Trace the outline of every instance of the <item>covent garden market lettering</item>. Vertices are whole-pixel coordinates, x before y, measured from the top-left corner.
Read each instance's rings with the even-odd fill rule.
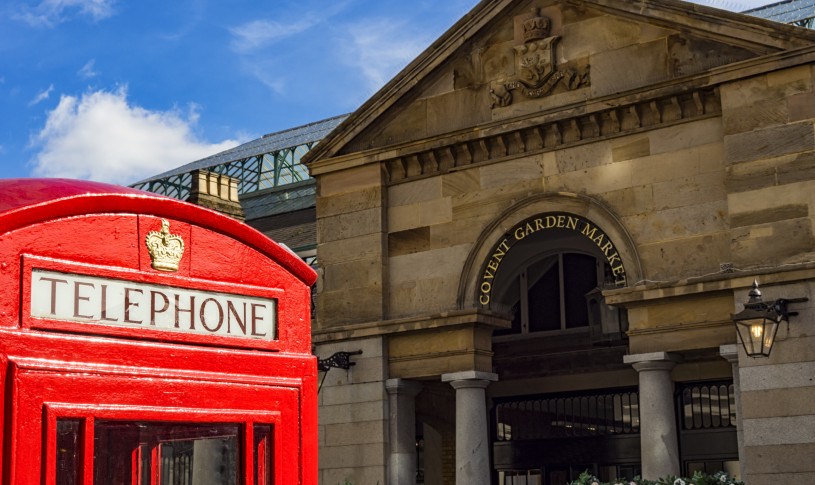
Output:
[[[600,228],[590,221],[579,216],[569,214],[554,213],[538,216],[525,220],[506,233],[504,238],[494,247],[484,267],[479,288],[479,303],[483,306],[488,306],[491,301],[491,293],[495,277],[503,260],[513,246],[531,235],[542,231],[559,229],[572,231],[592,241],[604,255],[614,277],[614,286],[624,286],[626,281],[625,270],[620,256],[613,242]]]

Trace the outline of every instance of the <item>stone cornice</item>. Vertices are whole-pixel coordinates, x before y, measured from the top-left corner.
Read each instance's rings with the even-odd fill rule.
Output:
[[[390,334],[401,332],[409,332],[470,325],[479,325],[500,328],[505,328],[509,326],[509,322],[506,317],[489,311],[481,310],[458,310],[430,316],[413,317],[360,323],[313,330],[312,335],[315,344]]]
[[[708,88],[635,102],[625,105],[610,107],[589,113],[557,119],[539,124],[451,144],[437,148],[428,149],[383,160],[387,183],[394,184],[456,170],[462,167],[486,163],[495,163],[505,160],[592,142],[600,139],[631,134],[646,130],[651,130],[674,124],[720,115],[721,109],[718,91]]]
[[[629,307],[644,304],[650,304],[662,299],[684,297],[715,292],[742,290],[751,287],[754,279],[759,278],[762,284],[762,289],[770,286],[815,278],[815,261],[806,263],[781,265],[765,269],[745,270],[738,273],[729,273],[723,272],[702,277],[669,282],[644,284],[626,288],[609,290],[602,292],[608,305],[621,305]]]
[[[750,49],[767,48],[781,50],[803,46],[815,41],[815,32],[805,29],[739,13],[731,12],[684,1],[668,0],[567,0],[570,4],[587,6],[611,14],[623,16],[641,21],[645,14],[649,23],[673,29],[681,25],[681,30],[691,32],[697,36],[714,39],[732,45],[738,45]]]

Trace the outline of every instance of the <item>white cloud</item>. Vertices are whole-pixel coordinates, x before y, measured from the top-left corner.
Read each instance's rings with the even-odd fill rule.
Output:
[[[317,2],[320,8],[306,11],[298,15],[300,20],[291,22],[261,19],[253,20],[237,26],[228,28],[233,37],[231,45],[235,51],[244,54],[296,35],[326,21],[346,9],[350,2],[346,0],[335,0],[327,5],[323,2]]]
[[[214,144],[198,139],[193,132],[198,115],[194,105],[186,115],[177,110],[153,111],[128,103],[126,89],[122,88],[115,92],[101,91],[90,92],[78,97],[63,95],[57,107],[49,113],[44,127],[31,141],[39,151],[31,161],[35,176],[78,178],[122,184],[132,183],[187,163],[206,157],[237,145],[238,140],[225,140]]]
[[[236,52],[245,71],[272,92],[280,95],[284,94],[286,83],[285,77],[280,75],[280,70],[275,61],[270,58],[270,45],[296,35],[311,28],[317,21],[305,19],[293,24],[282,24],[274,21],[262,20],[256,20],[228,29],[232,36],[231,47]]]
[[[261,84],[277,95],[285,95],[288,87],[296,84],[288,78],[302,72],[304,67],[311,62],[298,54],[307,50],[317,42],[324,43],[330,26],[322,27],[328,20],[344,11],[354,0],[335,0],[328,2],[317,0],[299,0],[298,5],[286,11],[287,17],[297,19],[289,22],[286,18],[277,20],[257,19],[227,28],[231,36],[230,46],[236,54],[243,70]],[[290,58],[297,57],[296,65],[281,69],[281,58]]]
[[[90,59],[77,73],[79,76],[85,79],[89,79],[98,75],[98,72],[94,71],[95,63],[95,59]]]
[[[233,36],[232,47],[239,52],[249,52],[268,45],[280,40],[297,34],[306,30],[314,25],[317,21],[313,19],[305,19],[298,22],[290,24],[283,24],[275,21],[263,20],[255,20],[236,27],[228,29]]]
[[[36,95],[34,99],[29,102],[29,106],[33,106],[49,98],[54,89],[54,85],[52,83],[46,90],[42,91]]]
[[[95,22],[114,15],[114,0],[42,0],[38,5],[25,8],[14,17],[36,27],[50,27],[66,20],[76,13],[80,15],[91,17]]]
[[[244,69],[253,77],[272,92],[281,95],[286,94],[287,81],[285,77],[281,75],[274,62],[263,59],[258,59],[253,62],[244,62]]]
[[[359,70],[364,77],[371,93],[379,89],[430,44],[430,40],[421,35],[416,35],[415,27],[395,19],[368,19],[363,23],[352,25],[348,31],[350,41],[346,43],[343,55],[343,62]]]

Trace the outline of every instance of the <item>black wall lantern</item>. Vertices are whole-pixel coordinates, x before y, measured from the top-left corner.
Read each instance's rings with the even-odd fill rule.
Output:
[[[748,295],[750,300],[744,305],[744,310],[736,314],[731,315],[746,353],[750,357],[769,357],[771,351],[775,341],[779,325],[783,321],[789,323],[789,317],[798,315],[798,312],[788,312],[788,304],[791,303],[808,301],[808,298],[778,299],[772,302],[763,302],[761,294],[758,288],[758,282],[754,280],[752,288]]]

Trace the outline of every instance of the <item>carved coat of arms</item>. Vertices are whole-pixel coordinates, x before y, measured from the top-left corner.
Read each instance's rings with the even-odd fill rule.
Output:
[[[497,105],[503,107],[512,103],[512,91],[516,90],[529,98],[538,98],[549,94],[560,81],[565,78],[567,88],[571,90],[588,84],[588,70],[581,74],[569,69],[557,70],[555,59],[555,48],[560,36],[550,36],[551,22],[549,18],[540,15],[538,8],[533,8],[533,17],[523,22],[523,43],[514,47],[515,54],[516,78],[508,81],[494,84],[491,88],[493,107]]]

